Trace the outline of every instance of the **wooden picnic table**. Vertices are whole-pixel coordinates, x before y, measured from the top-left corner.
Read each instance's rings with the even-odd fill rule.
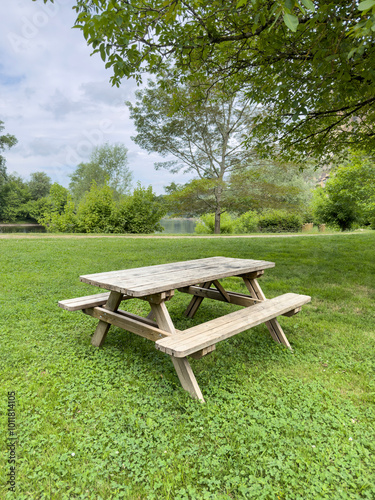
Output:
[[[200,259],[79,276],[81,281],[110,291],[109,292],[60,301],[58,306],[70,311],[79,310],[99,320],[92,339],[92,344],[99,347],[104,343],[110,324],[154,341],[157,349],[170,355],[182,386],[194,397],[205,401],[188,360],[187,356],[198,359],[212,352],[215,348],[216,343],[260,324],[265,323],[273,339],[290,349],[290,345],[276,318],[281,315],[291,316],[299,312],[302,306],[311,300],[310,296],[288,293],[267,300],[257,280],[266,270],[275,266],[273,262],[258,260],[221,257],[213,257]],[[205,298],[222,301],[244,307],[244,308],[182,331],[176,330],[165,303],[174,296],[175,290],[193,295],[185,313],[187,317],[192,318]],[[150,312],[146,318],[119,309],[120,303],[135,298],[146,301],[150,304]],[[248,289],[248,295],[225,290],[219,280],[227,277],[240,277]]]

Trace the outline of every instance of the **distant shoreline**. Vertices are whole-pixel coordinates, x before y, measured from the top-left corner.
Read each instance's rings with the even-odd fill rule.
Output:
[[[42,228],[45,227],[41,225],[36,223],[16,224],[17,223],[11,224],[0,223],[0,228],[25,228],[38,227]]]

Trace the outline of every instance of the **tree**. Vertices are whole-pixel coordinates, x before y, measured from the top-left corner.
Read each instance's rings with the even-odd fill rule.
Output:
[[[111,145],[107,143],[103,145],[95,147],[92,152],[88,163],[81,163],[76,169],[74,173],[70,175],[71,180],[69,187],[76,202],[82,199],[85,194],[90,191],[91,186],[94,181],[98,187],[104,186],[106,182],[113,191],[117,200],[129,190],[131,181],[132,175],[128,168],[127,149],[123,144],[115,144]]]
[[[52,184],[50,177],[46,173],[42,172],[35,172],[30,174],[30,179],[28,183],[27,182],[30,192],[31,198],[34,200],[48,196]]]
[[[16,137],[10,134],[3,134],[5,135],[0,135],[0,172],[3,176],[5,173],[5,159],[1,153],[2,152],[6,149],[13,147],[16,143],[17,145],[17,141]],[[4,122],[0,120],[0,134],[4,129]]]
[[[324,189],[320,188],[316,190],[313,202],[315,216],[318,222],[330,224],[338,226],[342,230],[347,230],[352,228],[355,223],[362,225],[375,225],[375,162],[374,158],[357,153],[351,154],[346,162],[338,166],[332,173],[332,177],[328,180]]]
[[[17,143],[17,139],[13,135],[5,134],[0,136],[0,220],[4,220],[4,218],[7,218],[6,211],[6,198],[9,192],[10,188],[9,184],[7,185],[8,178],[7,174],[5,158],[1,153],[6,149],[9,149]],[[4,129],[4,122],[0,120],[0,134]]]
[[[181,205],[187,197],[198,212],[215,212],[215,232],[220,234],[220,215],[229,208],[226,197],[227,179],[230,173],[242,168],[254,159],[254,152],[241,146],[243,136],[251,126],[256,111],[249,100],[240,93],[235,94],[224,91],[218,86],[205,103],[197,104],[192,97],[195,91],[195,85],[174,86],[172,82],[168,88],[150,82],[149,87],[136,93],[137,101],[135,105],[127,103],[130,109],[130,116],[134,121],[138,134],[133,140],[143,148],[150,152],[154,151],[164,156],[173,155],[176,159],[155,164],[156,169],[165,168],[174,173],[181,171],[194,174],[198,177],[187,185],[175,192],[172,199]]]
[[[306,165],[302,172],[295,163],[280,161],[276,160],[271,161],[259,160],[248,167],[231,175],[230,182],[230,191],[233,198],[233,209],[240,214],[250,209],[254,210],[265,209],[285,209],[291,211],[296,211],[303,212],[310,203],[312,194],[312,190],[315,186],[315,179],[318,174],[312,163]]]
[[[7,176],[4,186],[4,190],[2,214],[2,220],[5,222],[14,222],[18,219],[26,219],[29,217],[27,205],[30,199],[30,192],[27,183],[25,183],[21,177],[13,174]]]
[[[251,132],[259,138],[259,146],[267,153],[272,153],[274,141],[282,145],[285,154],[301,159],[312,152],[323,157],[332,152],[337,153],[348,146],[370,152],[375,146],[375,29],[375,0],[366,0],[361,2],[322,0],[314,3],[310,0],[236,0],[225,2],[221,0],[131,0],[76,0],[77,17],[75,26],[81,29],[87,41],[113,71],[112,83],[118,85],[123,77],[134,77],[140,80],[142,72],[160,73],[170,64],[174,65],[176,78],[182,80],[200,75],[219,81],[234,90],[245,90],[249,96],[267,108],[268,114],[258,116],[258,127]]]

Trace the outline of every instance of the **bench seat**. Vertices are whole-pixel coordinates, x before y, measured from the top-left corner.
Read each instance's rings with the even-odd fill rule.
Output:
[[[182,358],[209,347],[220,341],[228,338],[253,327],[271,320],[278,316],[299,311],[303,305],[311,301],[311,297],[292,293],[288,293],[271,299],[265,300],[252,306],[236,311],[194,327],[190,328],[179,333],[156,341],[155,347],[159,350],[177,358]]]
[[[73,311],[91,308],[104,305],[107,301],[110,294],[109,292],[102,293],[70,299],[62,300],[57,303],[62,308],[69,311]]]

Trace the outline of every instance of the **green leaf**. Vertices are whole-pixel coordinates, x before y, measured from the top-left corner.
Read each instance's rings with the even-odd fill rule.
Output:
[[[236,7],[237,9],[241,7],[246,4],[247,4],[248,0],[239,0],[237,3]]]
[[[299,23],[298,19],[295,15],[289,14],[284,14],[283,18],[284,20],[284,22],[289,29],[294,32],[296,31]]]
[[[313,2],[310,0],[301,0],[303,4],[306,8],[310,10],[315,11],[315,7]]]
[[[374,6],[375,6],[375,0],[365,0],[358,5],[358,10],[363,11],[370,9]]]

